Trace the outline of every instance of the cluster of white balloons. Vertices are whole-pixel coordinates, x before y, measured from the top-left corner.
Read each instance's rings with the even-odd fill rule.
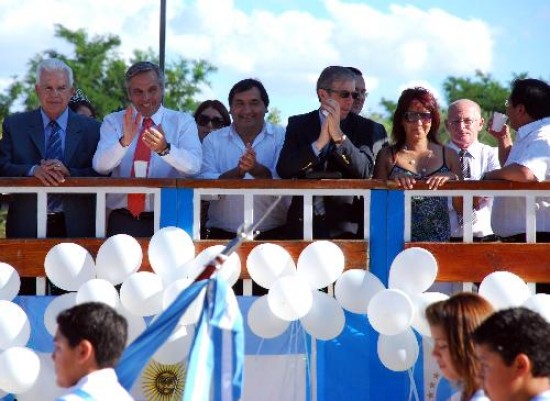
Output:
[[[329,241],[315,241],[308,245],[300,254],[296,264],[288,252],[282,247],[276,244],[266,243],[254,247],[247,258],[246,265],[251,278],[259,285],[269,290],[268,294],[257,299],[250,308],[247,317],[249,326],[256,335],[265,338],[273,338],[283,333],[292,321],[300,321],[304,329],[315,338],[325,340],[337,337],[341,332],[345,324],[345,314],[335,298],[318,289],[330,286],[341,276],[344,269],[344,254],[338,246]]]
[[[156,232],[149,242],[148,255],[153,272],[138,272],[144,255],[141,246],[133,237],[122,234],[108,238],[101,246],[95,260],[86,249],[76,243],[60,243],[49,250],[44,262],[46,274],[51,282],[68,293],[55,297],[44,312],[44,326],[53,337],[57,328],[56,317],[60,312],[80,303],[93,301],[106,303],[119,311],[128,321],[129,330],[128,343],[134,340],[146,327],[145,316],[153,318],[167,308],[180,292],[192,283],[204,265],[224,248],[220,245],[208,248],[195,257],[195,246],[189,235],[182,229],[175,227],[166,227]],[[54,399],[62,393],[56,385],[50,356],[46,358],[25,347],[30,337],[30,324],[25,312],[17,305],[10,301],[19,293],[20,277],[10,265],[0,264],[0,373],[0,392],[17,394],[18,400],[35,400],[39,386],[44,387],[45,378],[50,378],[47,388],[53,395],[49,398]],[[161,364],[173,364],[183,361],[186,357],[192,341],[195,324],[199,317],[204,297],[203,292],[182,318],[180,324],[167,341],[152,357]],[[219,272],[232,286],[240,276],[241,263],[237,253],[228,258]],[[121,284],[120,295],[114,286]]]
[[[18,400],[26,401],[39,398],[33,398],[30,391],[34,384],[54,369],[41,369],[41,366],[45,366],[49,363],[42,360],[45,358],[29,348],[25,347],[29,340],[31,333],[31,327],[28,317],[23,309],[12,301],[19,292],[21,282],[19,274],[13,267],[5,263],[0,263],[0,386],[0,396],[11,393],[19,395]]]

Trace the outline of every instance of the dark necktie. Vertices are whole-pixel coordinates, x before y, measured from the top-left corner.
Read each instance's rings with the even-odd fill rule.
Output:
[[[467,150],[460,150],[459,155],[460,162],[463,175],[463,179],[471,178],[471,173],[467,155],[469,155],[468,154]]]
[[[48,125],[50,128],[50,135],[48,139],[46,148],[45,157],[46,160],[51,160],[55,159],[63,162],[63,153],[62,148],[60,131],[61,127],[57,123],[55,120],[51,120]],[[47,199],[48,211],[51,212],[56,212],[61,210],[62,201],[63,201],[62,195],[50,194]]]
[[[471,177],[471,171],[468,159],[468,152],[467,150],[461,149],[459,152],[459,158],[463,176],[463,179],[470,179]],[[461,227],[463,227],[464,222],[463,220],[463,216],[462,214],[458,214],[458,220]],[[475,223],[476,219],[475,213],[475,209],[473,209],[472,212],[472,222]]]
[[[135,177],[134,164],[135,161],[144,161],[149,162],[151,157],[151,151],[145,144],[142,139],[143,133],[148,129],[154,126],[154,121],[150,118],[144,118],[142,124],[142,128],[136,144],[131,170],[131,177]],[[128,209],[136,219],[145,209],[145,194],[128,194]]]

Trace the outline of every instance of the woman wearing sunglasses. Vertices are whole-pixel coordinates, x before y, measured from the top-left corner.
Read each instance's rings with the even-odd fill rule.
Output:
[[[230,125],[231,123],[229,112],[221,102],[217,100],[206,100],[199,105],[194,113],[194,117],[198,127],[199,138],[201,142],[210,132]]]
[[[374,178],[394,181],[398,186],[404,189],[413,189],[417,181],[425,181],[430,189],[436,189],[448,181],[461,178],[461,169],[457,154],[441,144],[437,136],[440,123],[440,116],[437,102],[432,93],[423,88],[418,87],[404,90],[399,98],[396,110],[393,117],[392,140],[393,144],[383,149],[378,155],[375,165]],[[434,197],[414,196],[411,201],[412,214],[411,229],[411,241],[433,241],[437,242],[448,241],[450,237],[450,227],[447,198],[443,197]],[[456,208],[461,207],[459,198],[454,201]]]

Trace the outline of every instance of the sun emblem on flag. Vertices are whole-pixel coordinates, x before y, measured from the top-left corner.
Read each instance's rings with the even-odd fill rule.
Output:
[[[142,375],[142,389],[147,401],[174,401],[182,399],[186,369],[185,365],[182,363],[168,365],[158,363],[152,359],[145,369]]]

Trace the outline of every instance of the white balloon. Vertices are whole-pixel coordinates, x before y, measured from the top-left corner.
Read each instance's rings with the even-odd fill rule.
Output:
[[[322,340],[329,340],[338,336],[343,330],[345,323],[345,317],[344,312],[337,301],[331,296],[321,291],[313,290],[313,301],[311,310],[303,317],[300,320],[305,330],[312,336]]]
[[[312,289],[318,289],[329,286],[340,277],[344,269],[345,263],[345,259],[344,254],[340,247],[332,242],[331,241],[316,241],[310,244],[301,252],[297,262],[297,273],[305,279]]]
[[[367,314],[368,305],[374,295],[379,292],[385,289],[385,287],[378,277],[371,273],[362,269],[349,269],[342,274],[340,278],[336,281],[335,288],[335,297],[343,308],[351,312],[359,314]]]
[[[481,283],[479,289],[479,294],[489,301],[493,306],[497,310],[520,306],[529,298],[532,296],[531,292],[525,281],[515,274],[505,271],[497,271],[486,276]]]
[[[87,302],[101,302],[106,304],[115,309],[117,309],[120,302],[119,295],[113,284],[106,280],[102,279],[90,279],[78,289],[76,296],[76,304],[81,304]]]
[[[425,311],[427,307],[433,303],[449,299],[448,295],[438,292],[426,292],[421,294],[411,295],[411,299],[415,308],[415,313],[413,321],[412,326],[415,330],[423,336],[427,337],[431,337],[431,333],[429,325],[426,319]]]
[[[9,301],[13,300],[18,293],[19,293],[21,281],[18,272],[10,265],[6,263],[0,263],[0,300],[5,300]]]
[[[175,364],[185,360],[189,352],[194,336],[194,326],[187,326],[177,325],[174,331],[166,341],[155,353],[152,358],[158,362],[164,364]]]
[[[539,293],[535,294],[526,300],[523,305],[524,307],[529,309],[538,313],[545,318],[546,321],[550,323],[550,294]]]
[[[302,276],[295,275],[293,276],[284,276],[275,281],[269,291],[267,296],[269,307],[274,314],[281,319],[291,321],[299,319],[307,314],[311,308],[312,304],[312,292],[306,280]]]
[[[178,274],[178,269],[186,263],[194,258],[195,254],[195,246],[190,236],[181,228],[171,226],[160,229],[151,238],[148,249],[148,255],[151,266],[154,272],[161,276],[165,284],[169,283],[173,280],[173,276]],[[181,279],[181,276],[176,277]]]
[[[65,294],[54,297],[52,301],[48,305],[45,310],[44,315],[44,324],[48,332],[54,337],[57,329],[57,316],[63,311],[72,307],[76,305],[76,292],[70,292]]]
[[[296,274],[296,266],[291,256],[286,249],[279,245],[268,243],[264,243],[254,247],[248,255],[246,263],[247,269],[253,281],[264,288],[269,289],[277,279],[284,276]]]
[[[89,252],[80,245],[73,243],[60,243],[50,249],[46,256],[44,263],[46,274],[53,284],[62,289],[68,291],[76,291],[86,282],[91,279],[95,278],[95,267],[93,259]]]
[[[410,328],[399,334],[390,336],[384,335],[379,336],[377,344],[377,350],[379,358],[384,366],[393,371],[404,371],[414,366],[419,354],[419,347],[418,342],[413,331]]]
[[[17,394],[26,392],[30,390],[38,379],[40,368],[40,360],[37,354],[31,349],[17,346],[13,346],[0,353],[0,373],[0,388],[9,393]]]
[[[437,276],[438,266],[434,255],[425,249],[416,247],[406,249],[398,254],[393,261],[390,268],[388,287],[394,289],[398,289],[410,294],[417,294],[426,291],[434,282]]]
[[[4,300],[0,300],[0,350],[5,350],[11,347],[18,346],[25,346],[30,338],[31,329],[29,321],[27,316],[23,309],[18,305],[9,301]]]
[[[269,307],[267,299],[267,295],[264,295],[255,300],[248,311],[247,318],[248,324],[251,330],[256,336],[264,338],[273,338],[282,334],[289,326],[289,322],[279,318],[273,313]]]
[[[108,281],[115,285],[122,283],[129,275],[137,271],[142,264],[143,254],[141,246],[135,238],[129,235],[123,234],[118,234],[108,238],[99,248],[96,259],[96,265],[97,277]]]
[[[37,379],[30,389],[23,393],[17,394],[17,401],[28,401],[45,400],[49,401],[57,399],[68,390],[60,387],[56,384],[56,378],[53,361],[50,353],[38,353],[40,364],[39,374]]]
[[[118,309],[118,313],[119,313],[126,318],[128,326],[128,335],[126,344],[128,345],[134,341],[146,328],[146,324],[144,318],[136,315],[128,311],[121,303]]]
[[[120,289],[120,299],[124,307],[130,312],[138,316],[148,316],[158,314],[162,309],[163,285],[160,275],[150,272],[142,271],[130,275],[123,283]]]
[[[401,333],[411,326],[414,316],[414,307],[410,298],[405,292],[395,289],[386,289],[374,295],[368,307],[368,319],[373,328],[380,333],[391,336]]]
[[[195,258],[192,263],[186,264],[186,268],[189,269],[188,273],[188,277],[194,280],[202,271],[208,263],[225,249],[225,245],[216,245],[203,249]],[[241,270],[241,263],[239,255],[235,252],[233,252],[222,265],[218,272],[226,281],[230,287],[236,283],[240,276]]]

